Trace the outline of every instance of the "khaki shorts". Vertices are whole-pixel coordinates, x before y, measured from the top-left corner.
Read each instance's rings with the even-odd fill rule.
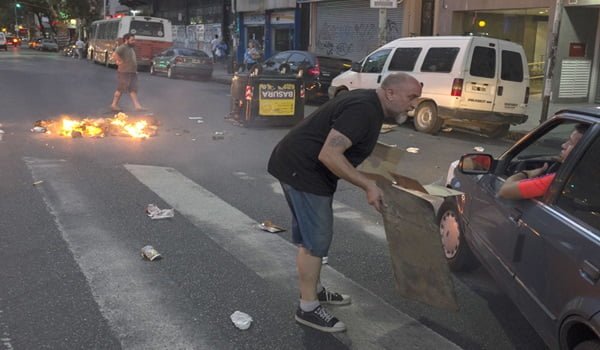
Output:
[[[117,72],[118,76],[118,82],[117,91],[122,93],[126,93],[137,92],[138,88],[137,83],[137,73],[123,72]]]

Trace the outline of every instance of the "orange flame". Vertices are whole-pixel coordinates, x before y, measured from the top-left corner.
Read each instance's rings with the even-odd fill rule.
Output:
[[[44,121],[43,126],[47,128],[49,133],[53,131],[62,136],[73,137],[104,137],[109,135],[122,136],[128,136],[139,139],[145,139],[156,134],[157,128],[155,125],[151,125],[145,120],[130,121],[125,113],[119,113],[112,118],[100,118],[96,119],[86,118],[79,120],[64,115],[58,124],[53,121]]]

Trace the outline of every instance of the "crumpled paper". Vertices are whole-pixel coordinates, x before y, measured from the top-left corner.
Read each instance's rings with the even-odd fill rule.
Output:
[[[173,218],[174,216],[174,209],[162,209],[158,208],[155,204],[149,204],[146,209],[146,213],[151,219],[155,220],[160,219]]]

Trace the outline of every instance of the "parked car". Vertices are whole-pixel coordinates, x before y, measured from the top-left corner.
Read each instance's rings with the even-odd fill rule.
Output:
[[[2,32],[0,32],[0,49],[2,49],[2,48],[6,51],[7,51],[7,47],[8,43],[7,42],[6,35]]]
[[[213,68],[213,62],[211,57],[203,51],[184,48],[170,48],[153,57],[150,68],[150,74],[154,75],[158,73],[165,73],[169,78],[193,76],[207,79],[212,76]]]
[[[303,78],[305,83],[306,97],[307,101],[327,100],[328,96],[328,90],[333,78],[339,74],[351,68],[352,62],[350,59],[318,55],[312,52],[291,50],[292,51],[282,51],[272,56],[261,64],[262,74],[285,74],[287,73],[296,74],[303,69]]]
[[[449,186],[465,194],[446,199],[438,212],[438,222],[445,255],[452,271],[462,271],[471,269],[481,262],[512,300],[551,349],[600,349],[600,180],[600,110],[592,107],[562,111],[527,135],[496,159],[481,153],[464,155],[457,166],[449,171]],[[507,178],[516,173],[540,167],[545,164],[549,165],[549,173],[554,173],[551,185],[543,196],[532,199],[508,200],[497,195]],[[589,126],[562,163],[556,161],[565,141],[570,138],[577,123]]]
[[[527,60],[522,46],[516,43],[487,37],[465,36],[435,36],[433,37],[414,37],[397,39],[377,49],[361,61],[353,65],[351,70],[334,78],[329,92],[331,97],[349,90],[364,88],[375,89],[388,74],[399,71],[409,73],[423,84],[422,95],[415,110],[409,113],[418,131],[434,134],[440,130],[444,123],[452,123],[476,129],[494,138],[506,135],[511,124],[523,124],[527,119],[526,111],[529,95],[529,74]],[[406,122],[407,116],[402,116],[397,119],[398,123]]]
[[[33,39],[28,42],[28,47],[31,49],[37,49],[37,47],[41,45],[42,38],[36,38],[38,39]]]
[[[53,51],[57,52],[59,51],[59,47],[56,41],[51,39],[42,39],[39,46],[36,45],[36,48],[42,51]]]

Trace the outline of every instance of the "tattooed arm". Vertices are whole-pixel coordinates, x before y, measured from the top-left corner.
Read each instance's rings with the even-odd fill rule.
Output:
[[[343,154],[352,144],[351,140],[341,133],[332,128],[320,152],[318,158],[329,170],[337,176],[363,189],[366,193],[368,203],[373,206],[381,212],[383,196],[382,192],[373,180],[369,179],[355,168]]]

